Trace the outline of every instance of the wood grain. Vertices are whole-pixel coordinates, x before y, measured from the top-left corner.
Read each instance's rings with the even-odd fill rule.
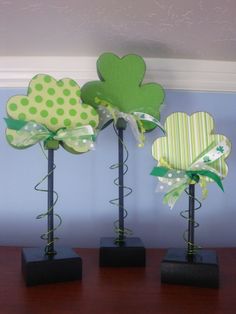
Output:
[[[220,288],[216,289],[189,287],[185,286],[161,285],[159,270],[160,262],[165,253],[164,249],[147,249],[147,268],[98,268],[98,249],[76,249],[83,260],[83,281],[79,281],[53,284],[30,287],[25,286],[21,272],[20,256],[21,248],[0,247],[0,314],[78,314],[97,314],[101,313],[106,314],[179,314],[206,314],[230,314],[236,313],[236,249],[232,248],[226,249],[217,249],[220,265]]]

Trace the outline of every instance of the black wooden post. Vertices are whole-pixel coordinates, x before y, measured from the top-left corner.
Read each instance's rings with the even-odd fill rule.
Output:
[[[48,199],[48,211],[49,209],[48,216],[48,231],[47,244],[48,242],[47,251],[47,255],[55,255],[56,253],[54,249],[54,207],[53,209],[54,201],[54,197],[53,193],[54,187],[54,174],[53,170],[54,166],[54,149],[48,149]]]
[[[123,137],[123,132],[126,128],[127,124],[125,120],[123,118],[119,118],[116,123],[116,127],[118,131],[118,162],[119,166],[118,169],[118,173],[119,179],[118,177],[119,189],[119,242],[123,242],[124,240],[124,164],[123,166],[124,158]]]
[[[190,184],[189,187],[189,208],[188,227],[188,246],[187,253],[190,257],[194,255],[194,223],[195,205],[195,184]]]

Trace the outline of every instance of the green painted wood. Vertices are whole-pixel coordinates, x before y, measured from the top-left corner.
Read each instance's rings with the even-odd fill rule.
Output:
[[[7,113],[10,118],[25,121],[34,121],[44,125],[51,131],[56,131],[62,128],[74,128],[80,126],[89,124],[94,128],[98,126],[99,118],[97,111],[91,106],[82,103],[80,96],[81,92],[79,85],[73,80],[68,77],[58,81],[49,75],[43,74],[38,74],[30,81],[27,93],[27,95],[16,95],[10,98],[7,103]],[[16,148],[12,143],[16,131],[7,129],[6,134],[9,144]],[[80,150],[76,151],[63,144],[63,147],[67,150],[73,153],[85,152]],[[27,148],[23,146],[20,148]]]
[[[160,120],[160,112],[162,104],[164,100],[164,92],[162,87],[156,83],[147,83],[143,84],[143,80],[145,75],[146,67],[145,63],[142,57],[134,54],[125,55],[124,57],[120,58],[116,55],[112,53],[103,53],[97,61],[97,71],[100,81],[92,81],[85,84],[81,89],[81,96],[83,101],[91,105],[96,108],[98,106],[95,102],[95,98],[98,97],[111,103],[113,107],[125,113],[129,113],[137,111],[146,113],[151,115]],[[152,130],[155,126],[153,123],[144,121],[143,124],[146,131]]]
[[[176,169],[187,170],[194,160],[215,141],[215,146],[223,140],[227,141],[230,146],[229,140],[224,135],[218,134],[214,134],[214,121],[211,115],[206,112],[198,112],[189,116],[185,113],[179,112],[175,112],[167,117],[165,124],[165,128],[167,133],[167,136],[159,138],[153,142],[152,151],[153,156],[159,163],[163,157],[168,163],[172,167]],[[227,175],[228,169],[225,159],[228,157],[229,153],[209,165],[222,174],[223,178]],[[208,177],[206,181],[211,181]]]

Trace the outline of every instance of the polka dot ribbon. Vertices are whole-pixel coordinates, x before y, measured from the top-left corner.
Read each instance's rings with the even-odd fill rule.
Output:
[[[228,153],[230,149],[230,147],[226,141],[222,141],[216,145],[213,143],[201,154],[200,154],[187,170],[181,170],[175,169],[169,165],[167,161],[163,158],[160,162],[161,166],[153,168],[151,175],[159,177],[160,183],[158,186],[157,191],[162,192],[166,192],[163,199],[163,204],[168,204],[171,209],[173,208],[176,202],[180,197],[189,184],[195,184],[199,182],[202,188],[206,190],[205,184],[201,185],[200,179],[204,181],[204,177],[207,177],[216,182],[223,192],[224,191],[221,179],[222,175],[209,165]],[[208,194],[204,191],[203,191],[203,196]]]
[[[60,129],[55,132],[49,131],[44,125],[31,121],[28,122],[20,120],[16,120],[9,118],[5,118],[6,123],[8,128],[17,131],[12,144],[18,148],[30,146],[42,141],[46,142],[47,140],[51,139],[64,142],[67,146],[73,149],[77,150],[78,147],[88,150],[92,149],[94,146],[95,137],[93,129],[90,125],[88,125],[72,128],[74,129]]]
[[[113,121],[116,123],[119,118],[123,118],[130,126],[132,132],[134,136],[138,143],[139,148],[144,146],[145,138],[144,134],[145,130],[142,124],[142,120],[148,121],[153,123],[162,130],[165,135],[166,133],[164,128],[161,124],[156,118],[148,114],[142,112],[138,112],[126,113],[120,111],[113,107],[109,102],[102,100],[97,97],[96,96],[95,101],[99,106],[98,108],[100,119],[99,129],[103,129],[104,128]]]

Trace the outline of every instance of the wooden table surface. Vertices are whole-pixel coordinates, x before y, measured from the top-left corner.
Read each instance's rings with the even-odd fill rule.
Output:
[[[20,248],[0,247],[0,314],[61,314],[72,314],[76,313],[83,314],[138,314],[167,313],[195,314],[236,313],[236,249],[217,249],[220,266],[220,289],[201,288],[160,284],[160,277],[159,270],[160,262],[166,250],[147,249],[147,268],[98,268],[98,249],[81,249],[77,250],[83,261],[83,280],[71,282],[43,285],[31,287],[26,287],[21,273]]]

